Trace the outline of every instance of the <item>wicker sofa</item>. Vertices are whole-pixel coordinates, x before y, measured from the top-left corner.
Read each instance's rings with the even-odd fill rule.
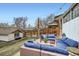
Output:
[[[61,55],[66,56],[70,55],[68,49],[67,51],[67,47],[73,47],[78,48],[78,42],[73,40],[74,39],[67,38],[63,38],[65,39],[57,40],[56,45],[57,46],[51,46],[43,44],[40,44],[36,42],[30,41],[29,41],[25,43],[24,44],[21,48],[20,53],[21,56],[63,56]]]
[[[38,49],[30,48],[31,47],[26,47],[23,45],[22,47],[21,45],[20,56],[65,56],[65,55],[57,53],[46,51]]]
[[[64,55],[69,55],[69,53],[64,49],[58,48],[60,47],[55,47],[43,44],[36,43],[34,42],[35,43],[29,42],[25,43],[24,44],[21,48],[20,55],[23,56],[51,56]]]

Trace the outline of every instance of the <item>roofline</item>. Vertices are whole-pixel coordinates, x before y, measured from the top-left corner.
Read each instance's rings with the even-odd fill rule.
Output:
[[[55,19],[63,15],[63,12],[62,14],[57,15],[56,14]]]
[[[16,27],[0,27],[1,28],[18,28]]]
[[[25,31],[21,29],[17,29],[16,27],[0,27],[1,28],[14,28],[16,29],[11,32],[6,34],[1,34],[0,32],[0,35],[8,35],[14,33],[16,31],[24,32],[22,31]]]
[[[63,18],[69,11],[70,13],[70,10],[74,8],[74,6],[78,4],[79,3],[73,3],[70,8],[65,11],[63,15]]]

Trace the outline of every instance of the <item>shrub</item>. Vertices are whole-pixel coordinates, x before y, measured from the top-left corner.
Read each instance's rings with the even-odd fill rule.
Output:
[[[48,39],[46,38],[45,37],[44,42],[47,43]]]

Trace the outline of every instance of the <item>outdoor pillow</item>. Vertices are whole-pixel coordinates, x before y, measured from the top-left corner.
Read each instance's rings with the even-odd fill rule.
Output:
[[[36,43],[38,44],[34,43],[27,42],[23,44],[25,45],[24,46],[32,48],[40,49],[40,44]]]
[[[63,41],[65,42],[65,43],[71,47],[76,47],[77,49],[78,45],[78,42],[73,40],[74,39],[69,39],[69,38]]]

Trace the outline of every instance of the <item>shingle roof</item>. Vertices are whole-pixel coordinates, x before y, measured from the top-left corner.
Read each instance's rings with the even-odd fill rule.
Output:
[[[0,27],[0,35],[7,35],[17,30],[17,28],[15,27]]]

